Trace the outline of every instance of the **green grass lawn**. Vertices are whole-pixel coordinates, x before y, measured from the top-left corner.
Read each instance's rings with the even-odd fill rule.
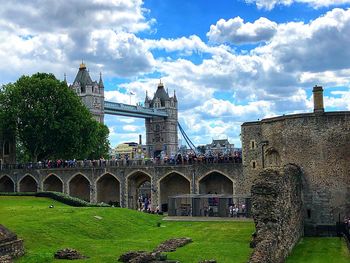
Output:
[[[176,259],[184,263],[196,263],[202,259],[215,259],[221,263],[247,262],[251,251],[249,244],[254,227],[253,222],[182,222],[162,221],[160,216],[146,214],[126,209],[114,208],[77,208],[68,206],[49,199],[32,197],[10,197],[0,196],[0,223],[14,231],[19,237],[24,239],[25,243],[26,255],[17,262],[33,263],[48,262],[70,262],[72,261],[53,260],[53,253],[59,249],[69,247],[77,249],[90,258],[83,262],[115,262],[119,255],[130,250],[151,250],[164,240],[176,237],[191,237],[194,242],[167,255],[169,259]],[[101,216],[101,220],[94,218],[94,216]],[[161,227],[157,227],[157,222],[161,222]],[[50,209],[52,203],[55,207]]]
[[[291,255],[287,259],[286,263],[350,263],[350,254],[344,240],[339,238],[324,238],[303,238],[299,243],[293,250]]]

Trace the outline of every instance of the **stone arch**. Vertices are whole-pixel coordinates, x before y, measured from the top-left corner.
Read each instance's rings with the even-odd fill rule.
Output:
[[[140,205],[138,201],[139,197],[147,198],[148,200],[151,198],[152,194],[152,176],[144,171],[138,170],[129,174],[126,179],[127,179],[127,196],[128,208],[135,209],[141,208],[140,207]]]
[[[50,174],[44,179],[43,184],[43,190],[46,191],[63,192],[63,182],[57,175],[52,173],[53,174]]]
[[[235,181],[229,177],[229,176],[224,173],[217,170],[212,170],[199,178],[198,182],[199,186],[199,194],[209,194],[207,193],[213,194],[217,193],[218,194],[227,194],[234,195],[235,193]]]
[[[110,173],[105,173],[99,177],[96,181],[97,202],[112,203],[116,205],[120,206],[121,196],[121,185],[119,180],[114,174]]]
[[[38,183],[36,179],[31,175],[29,174],[25,174],[27,175],[23,176],[19,182],[19,191],[22,192],[37,192],[38,190]]]
[[[3,175],[0,179],[0,192],[14,192],[15,190],[15,182],[7,175]]]
[[[75,197],[79,198],[88,202],[90,202],[90,198],[91,184],[90,180],[84,175],[80,173],[73,175],[68,182],[69,188],[69,195]]]
[[[273,147],[271,147],[267,149],[266,150],[264,154],[265,154],[265,167],[274,168],[281,166],[281,160],[279,152]]]
[[[183,194],[190,194],[191,192],[191,181],[183,174],[179,172],[173,171],[168,173],[164,176],[158,181],[159,198],[159,202],[161,211],[166,212],[168,211],[168,198],[171,196]]]

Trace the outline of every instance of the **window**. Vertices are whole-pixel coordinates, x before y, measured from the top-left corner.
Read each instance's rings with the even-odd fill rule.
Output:
[[[251,165],[252,169],[256,169],[256,165],[257,167],[256,162],[255,160],[253,161],[251,161]]]
[[[9,155],[10,153],[10,145],[9,141],[5,141],[4,144],[4,155]]]
[[[251,140],[250,143],[250,147],[251,149],[255,149],[256,148],[256,144],[255,140]]]
[[[307,209],[307,218],[310,219],[311,217],[311,209]]]

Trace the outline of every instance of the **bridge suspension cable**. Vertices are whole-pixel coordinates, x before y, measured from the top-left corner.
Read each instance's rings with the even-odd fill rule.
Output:
[[[182,127],[179,122],[177,123],[180,131],[187,144],[190,148],[192,150],[197,153],[197,151],[196,147],[187,135],[183,128]]]

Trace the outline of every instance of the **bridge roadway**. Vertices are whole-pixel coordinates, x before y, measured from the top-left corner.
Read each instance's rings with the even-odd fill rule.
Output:
[[[152,163],[146,164],[141,161],[128,163],[108,162],[104,165],[100,166],[89,163],[88,165],[80,163],[77,167],[55,168],[42,168],[4,169],[0,171],[0,192],[24,192],[53,191],[62,192],[85,200],[93,203],[102,202],[117,202],[122,207],[136,209],[138,205],[138,198],[141,194],[150,195],[151,203],[154,208],[158,206],[164,208],[168,202],[168,197],[180,194],[216,193],[221,194],[244,195],[249,191],[242,172],[242,163],[197,163],[189,165],[157,165]]]
[[[106,114],[122,116],[131,117],[141,118],[162,117],[167,117],[168,115],[167,111],[163,108],[147,108],[140,105],[130,105],[126,104],[107,101],[105,101],[104,104],[104,113]]]

